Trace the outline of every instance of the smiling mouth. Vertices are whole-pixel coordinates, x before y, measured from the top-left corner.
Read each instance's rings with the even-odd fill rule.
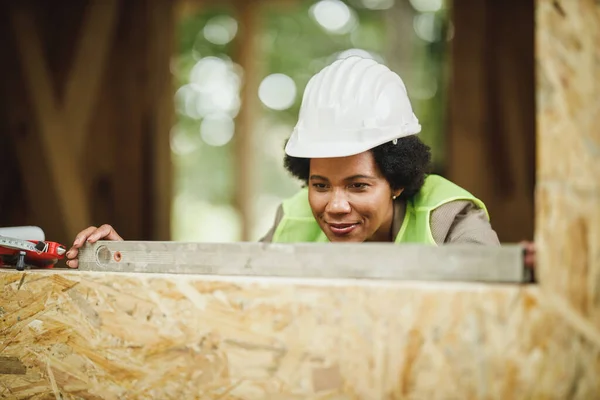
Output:
[[[338,236],[342,236],[350,234],[359,224],[360,223],[328,223],[328,226],[330,230],[334,235]]]

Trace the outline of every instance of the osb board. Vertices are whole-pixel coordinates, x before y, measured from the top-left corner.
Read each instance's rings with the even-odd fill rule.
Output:
[[[1,272],[0,277],[0,353],[4,359],[15,356],[26,368],[26,374],[20,374],[13,358],[10,374],[0,375],[0,395],[10,398],[163,399],[444,399],[593,398],[600,393],[600,343],[589,343],[555,316],[534,286],[322,280],[306,280],[154,274],[77,272]]]
[[[536,241],[538,246],[539,278],[545,289],[563,296],[573,311],[587,319],[600,336],[600,161],[600,30],[600,2],[592,0],[569,1],[538,0],[536,12],[536,35],[538,158],[536,201],[537,218],[536,227]]]

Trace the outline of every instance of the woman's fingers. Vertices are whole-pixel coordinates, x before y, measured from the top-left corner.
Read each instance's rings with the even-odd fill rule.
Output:
[[[66,254],[67,262],[66,260],[66,265],[71,268],[78,268],[78,258],[79,250],[86,242],[90,243],[94,243],[100,240],[110,240],[119,241],[123,240],[114,229],[111,225],[105,224],[99,227],[91,226],[83,230],[77,234],[72,246]]]
[[[71,248],[68,252],[67,250],[66,257],[68,259],[74,259],[77,257],[78,253],[78,249],[74,248]]]
[[[85,243],[88,238],[94,231],[98,229],[94,226],[90,226],[79,233],[77,235],[73,243],[73,244],[72,248],[76,248],[77,249],[81,247]]]
[[[535,268],[536,260],[536,255],[535,242],[523,241],[520,244],[522,245],[525,251],[524,260],[525,265],[530,268]]]
[[[119,241],[123,240],[117,233],[111,225],[104,224],[91,233],[87,239],[88,243],[94,243],[99,240],[108,240]]]

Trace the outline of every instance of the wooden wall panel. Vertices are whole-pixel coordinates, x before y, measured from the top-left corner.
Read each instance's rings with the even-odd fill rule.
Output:
[[[585,0],[576,2],[539,0],[536,16],[537,20],[536,45],[538,96],[538,161],[536,204],[538,215],[536,235],[540,251],[540,280],[549,292],[558,293],[566,299],[569,312],[586,318],[590,329],[600,334],[600,84],[600,5],[597,1]]]
[[[538,126],[537,236],[540,286],[499,285],[213,277],[189,275],[47,271],[26,272],[0,271],[0,396],[19,399],[70,398],[112,399],[127,398],[314,399],[505,398],[590,399],[600,394],[599,251],[599,177],[597,154],[599,139],[598,53],[600,8],[593,0],[575,2],[538,0],[536,13]],[[462,60],[477,85],[493,85],[494,91],[473,90],[466,75],[462,76],[464,108],[475,115],[474,120],[453,111],[463,145],[455,155],[465,157],[486,154],[503,162],[484,164],[488,169],[464,176],[488,189],[483,199],[497,207],[516,208],[500,214],[501,218],[527,225],[517,206],[524,203],[510,198],[526,191],[525,155],[532,149],[531,139],[515,134],[530,122],[526,104],[508,101],[529,96],[514,58],[489,57],[490,49],[504,36],[518,42],[526,14],[507,16],[514,2],[503,11],[471,1],[471,21],[484,30],[500,22],[478,20],[476,15],[496,16],[504,24],[488,43],[475,35],[465,53],[484,51],[486,59]],[[481,149],[513,148],[518,137],[525,142],[506,167],[502,152],[480,153]],[[516,79],[505,86],[490,81],[490,72],[502,70]],[[506,142],[497,143],[475,133],[491,127]],[[510,174],[496,181],[484,174],[503,165]],[[529,44],[525,42],[501,44],[522,55]],[[116,112],[110,95],[104,94],[98,106]],[[115,158],[101,163],[109,175],[117,173]],[[28,107],[27,99],[14,96],[22,110]],[[14,131],[28,121],[24,116],[19,124],[7,126]],[[495,116],[489,114],[499,106],[504,112]],[[476,108],[478,102],[495,105]],[[6,144],[14,135],[2,137]]]
[[[584,337],[568,325],[554,309],[551,298],[543,296],[536,287],[466,284],[427,284],[341,280],[316,280],[125,273],[51,272],[0,272],[0,351],[5,362],[5,373],[0,372],[0,394],[23,398],[36,395],[69,398],[117,399],[121,398],[200,399],[434,399],[462,398],[491,399],[588,399],[600,392],[600,337]]]

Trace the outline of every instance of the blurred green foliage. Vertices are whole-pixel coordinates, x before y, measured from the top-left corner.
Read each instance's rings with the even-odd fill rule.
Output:
[[[282,7],[270,2],[260,10],[259,60],[261,79],[272,73],[282,73],[291,77],[297,86],[297,94],[294,104],[286,110],[276,111],[261,105],[254,134],[258,142],[255,189],[263,196],[252,200],[257,202],[257,225],[253,239],[257,239],[271,223],[278,201],[294,193],[299,186],[283,169],[282,162],[284,140],[289,136],[297,118],[304,88],[311,76],[333,61],[340,52],[358,47],[375,55],[385,62],[388,57],[403,57],[389,50],[389,19],[384,18],[387,10],[370,10],[360,6],[359,0],[348,2],[358,23],[352,32],[341,34],[330,33],[318,24],[309,12],[315,1],[299,1],[297,5]],[[175,206],[173,212],[173,239],[178,240],[210,240],[211,232],[218,228],[223,232],[216,240],[238,240],[239,225],[227,228],[226,224],[239,224],[233,204],[234,166],[232,142],[218,147],[207,145],[200,137],[201,118],[194,118],[178,111],[176,131],[177,139],[190,145],[189,151],[172,153],[175,170]],[[403,76],[410,94],[430,90],[432,82],[436,90],[434,97],[420,96],[412,97],[413,108],[423,127],[422,139],[432,147],[437,171],[443,167],[443,141],[445,108],[446,56],[447,9],[443,8],[433,14],[435,23],[432,28],[439,39],[432,42],[421,39],[416,34],[400,40],[407,40],[411,49],[411,80]],[[233,41],[223,45],[214,44],[204,38],[203,29],[214,16],[227,15],[236,18],[235,10],[227,7],[203,7],[202,12],[186,16],[179,22],[177,52],[172,63],[175,91],[190,82],[190,72],[200,59],[211,56],[230,59],[244,37],[238,34]],[[225,221],[206,223],[208,213],[214,216],[218,208],[230,217]],[[271,200],[266,204],[265,196]],[[414,16],[419,13],[413,9]]]

